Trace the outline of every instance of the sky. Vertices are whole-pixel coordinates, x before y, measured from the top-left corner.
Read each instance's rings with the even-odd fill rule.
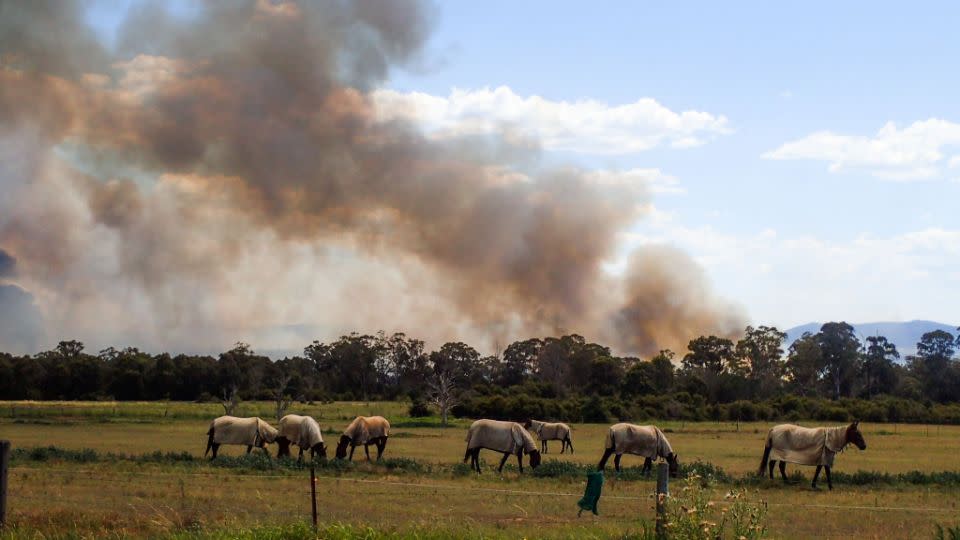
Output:
[[[448,97],[454,88],[467,93],[502,88],[517,96],[573,104],[591,101],[612,109],[650,98],[677,115],[689,110],[725,119],[721,129],[700,131],[702,145],[677,149],[670,136],[652,148],[629,150],[629,133],[596,147],[585,142],[583,151],[565,148],[556,157],[606,169],[656,169],[677,180],[670,191],[654,195],[654,211],[627,234],[626,245],[661,240],[684,248],[704,266],[718,293],[743,304],[753,322],[783,327],[831,319],[858,321],[929,319],[951,323],[960,320],[960,212],[960,102],[956,101],[957,71],[951,68],[960,50],[960,38],[954,30],[959,7],[952,3],[811,2],[790,6],[751,1],[731,4],[622,2],[591,10],[576,2],[453,2],[441,4],[426,69],[398,74],[389,82],[392,89]],[[592,122],[587,111],[579,121]]]
[[[671,288],[694,274],[697,285],[675,303],[704,304],[704,314],[684,307],[674,318],[690,329],[700,320],[713,320],[705,331],[722,330],[719,312],[735,313],[737,322],[786,328],[814,321],[843,320],[851,322],[929,320],[960,323],[960,102],[956,101],[959,6],[953,3],[808,2],[804,5],[623,2],[593,7],[573,1],[493,2],[435,2],[424,10],[430,29],[409,55],[380,50],[389,59],[386,75],[362,80],[378,120],[416,126],[438,148],[453,141],[494,141],[492,153],[504,153],[504,182],[531,182],[546,167],[572,167],[601,193],[641,193],[638,211],[608,225],[615,235],[611,250],[597,249],[605,276],[589,286],[621,288],[642,270],[676,276]],[[0,216],[0,278],[15,286],[1,291],[19,305],[35,301],[47,326],[44,347],[69,333],[102,344],[125,337],[148,348],[169,347],[183,337],[186,349],[216,351],[241,338],[270,349],[297,350],[300,342],[319,332],[370,331],[387,320],[380,305],[365,306],[349,291],[361,282],[357,268],[384,273],[375,291],[406,290],[398,309],[444,318],[451,312],[441,305],[449,290],[416,278],[451,261],[408,261],[416,252],[359,254],[348,245],[283,243],[291,266],[272,288],[218,291],[209,281],[186,281],[186,295],[231,296],[230,301],[211,301],[200,322],[177,315],[174,331],[161,324],[143,335],[130,328],[97,334],[88,323],[91,310],[124,319],[118,302],[129,302],[142,314],[158,308],[154,290],[141,299],[132,283],[110,291],[108,300],[71,305],[78,274],[97,283],[116,279],[115,255],[98,245],[69,276],[38,277],[44,269],[24,249],[5,243]],[[124,30],[128,14],[144,9],[147,2],[90,0],[81,9],[98,42],[113,56],[112,73],[95,80],[143,99],[166,81],[194,68],[156,52],[147,28],[142,44]],[[56,142],[56,159],[111,186],[122,173],[146,195],[173,182],[160,171],[136,171],[133,161],[102,174],[103,161],[84,158],[84,146],[75,137]],[[187,22],[198,15],[196,3],[177,1],[162,4],[162,9]],[[270,303],[261,321],[234,316],[240,301]],[[258,0],[255,12],[279,18],[289,15],[278,1]],[[661,246],[674,247],[654,267],[635,262],[634,253],[658,254]],[[288,305],[301,294],[307,302],[342,306],[327,312]],[[277,232],[250,226],[257,245],[267,246]],[[243,252],[240,261],[270,260],[264,247]],[[269,271],[234,272],[251,283],[265,280]],[[446,338],[471,325],[458,320],[436,335]],[[611,319],[597,316],[578,319],[592,329]],[[353,32],[343,47],[361,45],[366,34]],[[400,21],[402,3],[384,11]],[[667,306],[676,290],[668,287],[662,295]],[[203,240],[224,242],[221,231]],[[195,338],[198,332],[217,336],[207,341]],[[577,209],[564,203],[562,210],[577,215]],[[477,336],[476,323],[464,336]]]

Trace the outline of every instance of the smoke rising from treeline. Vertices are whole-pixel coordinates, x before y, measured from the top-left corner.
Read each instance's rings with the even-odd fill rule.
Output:
[[[536,141],[503,134],[437,141],[426,137],[414,122],[380,120],[369,92],[385,83],[392,68],[418,62],[434,16],[429,7],[413,1],[211,2],[190,16],[172,14],[159,4],[137,4],[119,30],[114,47],[106,48],[85,21],[80,2],[0,2],[0,189],[12,195],[0,201],[0,247],[18,261],[17,283],[37,297],[50,335],[126,339],[149,346],[218,348],[255,328],[304,322],[319,324],[332,332],[378,328],[405,330],[440,341],[466,335],[490,341],[566,330],[608,340],[627,352],[648,353],[704,332],[731,333],[743,326],[737,311],[713,296],[699,270],[689,258],[669,250],[641,248],[622,277],[605,274],[602,265],[614,255],[617,235],[640,218],[647,200],[644,186],[595,182],[583,169],[544,167]]]

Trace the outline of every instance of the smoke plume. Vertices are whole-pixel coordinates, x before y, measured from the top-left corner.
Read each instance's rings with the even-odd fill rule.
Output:
[[[544,167],[536,141],[504,133],[439,141],[427,138],[413,120],[380,117],[370,94],[385,83],[392,68],[418,62],[433,19],[431,10],[417,2],[363,0],[295,3],[263,0],[206,4],[198,13],[180,16],[152,3],[134,7],[109,50],[86,24],[78,3],[0,2],[0,189],[13,195],[0,202],[0,246],[18,260],[18,284],[36,295],[50,335],[173,349],[217,349],[267,328],[312,323],[332,338],[337,332],[383,328],[438,340],[471,338],[485,342],[566,330],[608,340],[623,351],[644,353],[680,344],[699,332],[733,332],[741,321],[731,307],[713,298],[697,265],[681,254],[645,248],[633,256],[625,277],[609,276],[601,267],[615,252],[617,235],[641,217],[646,197],[644,186],[597,182],[583,169]]]

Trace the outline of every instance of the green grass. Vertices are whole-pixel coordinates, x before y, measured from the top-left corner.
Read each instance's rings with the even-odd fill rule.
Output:
[[[303,522],[309,516],[308,473],[294,460],[269,459],[257,452],[245,457],[245,448],[224,446],[216,462],[203,459],[208,421],[223,412],[218,404],[166,403],[16,403],[0,403],[0,437],[14,441],[9,513],[12,527],[3,537],[57,538],[144,537],[207,538],[313,538]],[[358,449],[353,463],[330,459],[316,470],[322,538],[520,538],[643,538],[653,515],[651,493],[654,481],[640,474],[641,459],[626,455],[622,474],[614,474],[609,463],[599,517],[577,517],[575,504],[583,490],[585,473],[594,469],[601,454],[606,424],[573,424],[575,454],[558,454],[559,444],[553,442],[540,468],[520,474],[512,458],[501,476],[494,471],[500,455],[482,451],[483,474],[478,476],[462,463],[466,419],[443,430],[435,418],[406,418],[407,403],[295,404],[289,412],[317,415],[329,447],[356,414],[385,414],[393,424],[391,436],[382,463],[367,463],[362,449]],[[808,489],[813,469],[790,466],[791,485],[755,476],[768,423],[660,423],[680,457],[682,472],[711,479],[703,495],[720,504],[728,492],[741,488],[770,504],[766,522],[773,538],[824,536],[875,538],[933,536],[937,522],[948,532],[959,525],[956,501],[960,499],[960,427],[863,424],[869,451],[849,450],[836,458],[833,492]],[[247,403],[242,406],[270,420],[271,403]]]

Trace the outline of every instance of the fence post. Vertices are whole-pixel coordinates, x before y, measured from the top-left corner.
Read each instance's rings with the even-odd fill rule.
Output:
[[[667,520],[666,514],[665,499],[669,496],[668,483],[668,464],[659,462],[657,470],[656,503],[656,536],[657,540],[663,540],[667,538],[666,526]]]
[[[316,531],[318,527],[317,502],[316,497],[316,483],[315,466],[311,463],[310,472],[311,500],[312,506],[312,522],[314,530]]]
[[[0,530],[4,527],[6,523],[7,493],[10,450],[11,446],[11,442],[3,439],[0,443]]]

